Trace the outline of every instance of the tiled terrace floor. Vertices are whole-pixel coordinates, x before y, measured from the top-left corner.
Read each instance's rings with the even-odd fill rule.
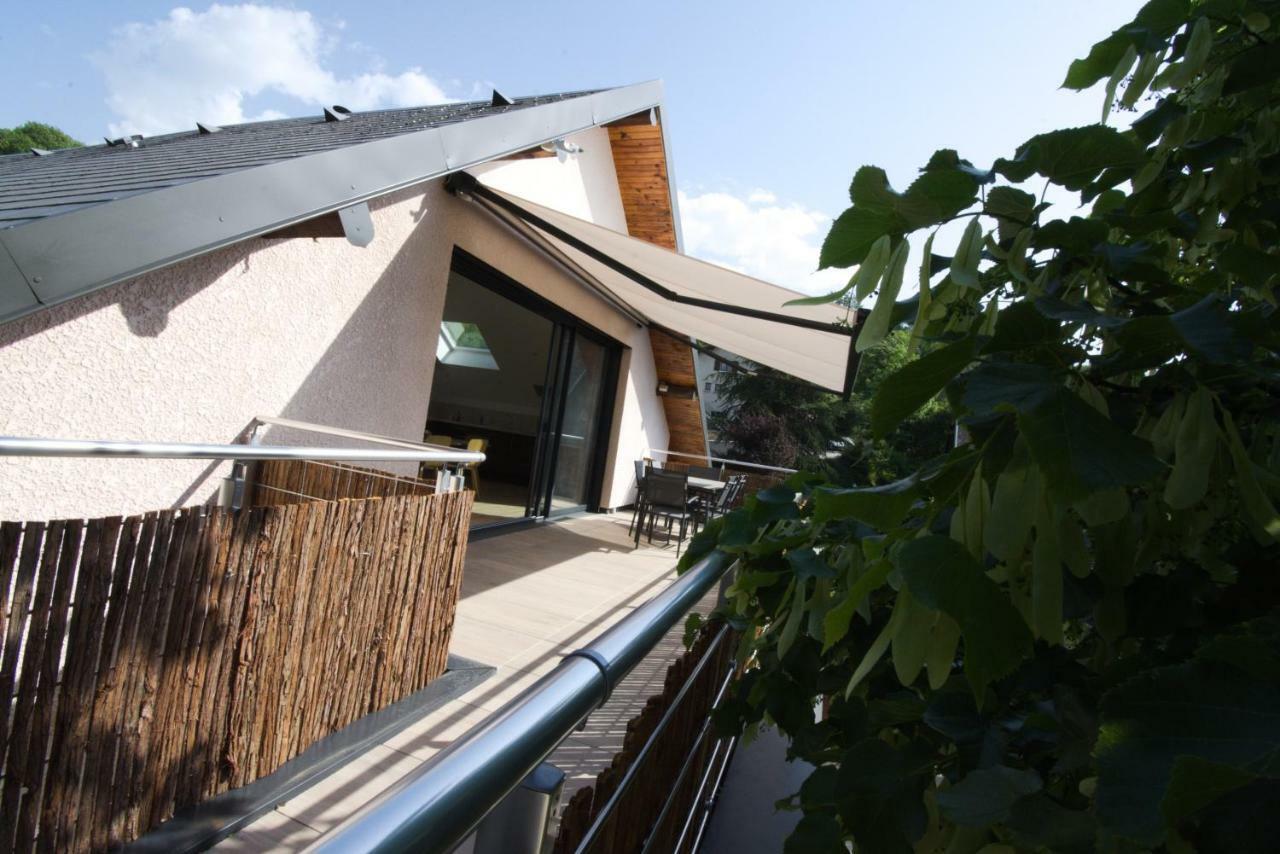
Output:
[[[496,667],[495,675],[339,770],[219,845],[219,851],[288,851],[301,849],[471,728],[556,665],[562,656],[611,626],[674,579],[675,548],[644,545],[636,551],[627,535],[629,515],[585,516],[477,541],[469,546],[451,652]],[[573,734],[550,759],[567,773],[566,797],[605,768],[621,745],[626,723],[661,686],[668,664],[682,649],[679,626],[616,688],[610,702],[594,714],[583,731]]]

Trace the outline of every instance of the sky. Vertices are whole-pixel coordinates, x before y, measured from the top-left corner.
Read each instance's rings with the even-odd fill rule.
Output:
[[[983,167],[1038,132],[1099,121],[1101,91],[1078,93],[1058,89],[1070,61],[1135,14],[1138,0],[899,0],[895,2],[772,2],[705,0],[645,3],[368,1],[358,4],[311,0],[283,3],[178,5],[172,2],[47,0],[12,6],[0,31],[0,77],[9,83],[0,99],[0,128],[35,120],[54,124],[86,143],[127,132],[153,133],[191,128],[197,120],[216,124],[315,113],[333,103],[360,109],[486,98],[494,87],[512,96],[604,87],[663,79],[665,118],[687,252],[799,290],[816,293],[842,284],[847,272],[815,273],[818,249],[832,219],[848,206],[847,184],[860,164],[880,165],[901,190],[935,149],[948,147]]]

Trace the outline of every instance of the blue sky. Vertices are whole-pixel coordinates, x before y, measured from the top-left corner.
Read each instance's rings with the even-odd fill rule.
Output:
[[[986,0],[982,2],[703,2],[628,4],[556,3],[321,2],[181,7],[171,2],[48,2],[10,7],[0,39],[0,72],[9,84],[0,106],[0,127],[32,119],[50,122],[87,141],[130,128],[151,132],[189,127],[188,112],[210,121],[318,112],[319,103],[344,103],[357,108],[448,98],[486,97],[492,85],[513,96],[662,79],[688,250],[782,283],[810,290],[831,279],[809,276],[830,218],[847,206],[847,182],[861,163],[882,165],[896,186],[905,186],[936,147],[952,147],[983,166],[1038,131],[1098,121],[1101,93],[1076,94],[1057,89],[1070,60],[1132,16],[1140,4],[1126,0]]]

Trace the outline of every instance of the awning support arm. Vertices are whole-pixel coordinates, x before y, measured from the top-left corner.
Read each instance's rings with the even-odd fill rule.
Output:
[[[683,295],[678,293],[635,270],[596,248],[515,204],[481,184],[474,176],[464,172],[450,174],[445,186],[453,192],[462,191],[479,197],[560,240],[665,299],[672,302],[814,330],[850,336],[855,335],[856,330],[842,326]]]

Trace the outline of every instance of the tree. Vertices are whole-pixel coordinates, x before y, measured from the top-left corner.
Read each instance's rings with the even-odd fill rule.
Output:
[[[716,546],[741,558],[725,612],[740,634],[743,675],[716,715],[728,731],[774,723],[790,738],[790,753],[817,766],[790,804],[804,813],[787,851],[930,852],[1017,851],[1268,851],[1280,836],[1280,331],[1275,314],[1280,258],[1280,3],[1257,0],[1154,0],[1069,68],[1064,85],[1077,91],[1105,81],[1104,123],[1040,133],[986,169],[949,150],[938,151],[906,191],[894,191],[882,169],[862,167],[853,178],[850,208],[836,220],[822,250],[823,266],[858,267],[851,287],[879,297],[857,343],[870,352],[902,317],[928,352],[882,381],[870,404],[870,429],[883,437],[940,391],[970,440],[890,485],[848,488],[805,475],[758,494],[696,537],[684,566]],[[909,244],[925,235],[920,298],[898,304]],[[933,254],[931,232],[956,219],[968,223],[952,257]],[[1050,185],[1078,195],[1084,207],[1056,216],[1039,201]],[[1104,124],[1114,107],[1143,111],[1125,131]]]
[[[81,143],[53,126],[33,121],[29,122],[11,129],[0,128],[0,154],[29,153],[32,149],[53,150],[74,147],[81,147]]]
[[[849,402],[850,425],[840,456],[830,463],[834,481],[849,484],[881,484],[904,477],[929,460],[950,448],[955,425],[940,396],[928,401],[884,436],[875,435],[871,426],[873,395],[890,377],[916,358],[906,330],[894,330],[889,333],[881,345],[864,353],[859,361],[858,374]]]
[[[800,382],[763,366],[752,373],[730,373],[723,379],[719,394],[727,406],[713,416],[711,425],[729,444],[729,455],[746,461],[825,472],[845,482],[871,484],[900,477],[948,447],[952,424],[943,404],[935,400],[907,418],[888,439],[870,435],[871,395],[885,377],[911,360],[906,331],[891,332],[884,345],[863,354],[849,399]],[[771,449],[767,457],[760,454],[763,448]]]

